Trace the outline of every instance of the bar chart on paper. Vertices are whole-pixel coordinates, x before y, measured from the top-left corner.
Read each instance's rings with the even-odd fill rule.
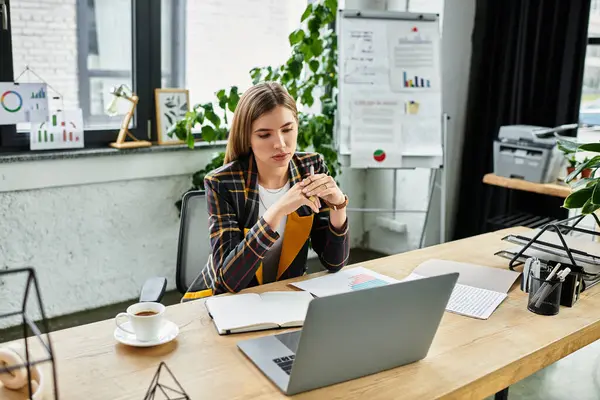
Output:
[[[83,147],[83,121],[81,109],[57,111],[50,113],[45,121],[39,124],[32,124],[30,135],[30,146],[32,150],[36,150],[66,148],[79,148]]]
[[[428,78],[417,75],[409,75],[406,70],[403,73],[403,88],[431,88],[431,82]]]

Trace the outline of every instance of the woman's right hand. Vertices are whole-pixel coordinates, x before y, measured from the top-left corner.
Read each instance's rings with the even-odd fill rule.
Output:
[[[312,197],[313,200],[309,199],[302,191],[303,187],[299,184],[296,184],[283,196],[265,212],[263,217],[270,227],[275,230],[279,225],[283,217],[292,213],[302,206],[309,206],[315,213],[319,213],[320,204],[319,199],[315,196]]]

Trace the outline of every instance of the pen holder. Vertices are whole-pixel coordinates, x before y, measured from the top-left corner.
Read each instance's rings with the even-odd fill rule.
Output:
[[[531,274],[529,281],[529,289],[528,310],[537,314],[544,315],[554,315],[558,314],[560,305],[561,297],[562,282],[557,279],[546,283],[545,278],[537,278]]]

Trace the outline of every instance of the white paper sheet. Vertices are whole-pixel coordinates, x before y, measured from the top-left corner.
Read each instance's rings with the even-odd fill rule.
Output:
[[[392,283],[400,282],[395,279],[375,272],[363,267],[357,267],[346,270],[342,270],[337,273],[290,284],[293,286],[311,293],[317,297],[321,297],[379,286],[383,286]]]
[[[352,114],[351,147],[352,151],[351,164],[353,168],[377,167],[398,168],[402,166],[402,152],[401,141],[402,129],[399,120],[398,109],[402,107],[401,102],[396,99],[357,99],[352,104]]]
[[[460,284],[456,284],[446,308],[448,311],[467,316],[483,319],[488,319],[494,311],[507,296],[505,293],[502,293]]]
[[[422,263],[414,269],[413,273],[423,276],[434,276],[448,273],[459,272],[459,277],[457,283],[499,292],[507,293],[517,279],[522,275],[518,272],[507,269],[487,267],[466,263],[457,262],[448,260],[432,259]]]
[[[385,27],[381,29],[374,29],[368,20],[356,21],[352,28],[344,31],[342,39],[343,51],[341,52],[343,65],[343,83],[347,85],[387,85],[388,79],[388,63],[385,44],[386,42]]]
[[[446,307],[446,311],[462,315],[480,319],[488,319],[495,310],[507,296],[505,293],[498,292],[457,283],[453,290],[450,298]],[[426,278],[427,277],[413,272],[401,281],[408,281]]]
[[[79,107],[78,109],[52,111],[47,117],[45,121],[31,124],[30,137],[30,146],[31,150],[59,149],[72,148],[84,148],[84,137],[83,116],[82,111]]]
[[[393,92],[410,91],[440,91],[439,79],[436,72],[439,67],[439,58],[437,52],[437,43],[434,39],[437,27],[432,24],[407,25],[407,24],[390,26],[387,30],[390,67],[389,71],[391,88]]]
[[[24,83],[0,82],[0,125],[15,124],[25,122],[42,122],[48,117],[48,108],[47,85],[44,83]]]
[[[446,260],[431,259],[424,262],[415,268],[413,272],[402,281],[418,279],[449,273],[458,272],[459,277],[446,308],[447,311],[480,319],[488,319],[495,310],[507,296],[507,293],[520,274],[516,272],[503,269],[480,266]]]

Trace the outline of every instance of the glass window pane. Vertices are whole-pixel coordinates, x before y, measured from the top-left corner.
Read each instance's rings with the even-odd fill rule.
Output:
[[[600,46],[594,45],[588,45],[586,54],[581,102],[580,109],[579,122],[588,125],[600,125]]]
[[[183,14],[179,8],[172,11],[177,15],[182,15],[183,23],[173,24],[177,17],[163,12],[163,28],[169,24],[164,18],[171,18],[171,29],[163,30],[162,35],[163,86],[179,87],[183,86],[190,91],[190,105],[214,101],[216,91],[234,86],[238,86],[242,92],[252,84],[249,72],[254,67],[281,65],[288,59],[291,53],[288,37],[291,32],[300,27],[300,19],[308,0],[234,0],[210,1],[184,0],[180,6],[185,8]],[[177,2],[163,0],[163,10],[167,7],[177,8]],[[180,52],[164,50],[171,49],[171,44],[182,45],[186,46]],[[168,78],[166,72],[172,73],[175,78]],[[183,76],[177,81],[178,74]]]
[[[600,0],[592,0],[591,2],[590,15],[588,29],[588,37],[600,37]]]
[[[120,127],[122,116],[109,117],[105,111],[112,98],[109,92],[112,86],[122,84],[132,87],[132,0],[80,0],[68,2],[53,2],[38,0],[11,0],[11,9],[13,61],[15,79],[28,67],[40,77],[26,71],[17,82],[39,82],[41,78],[49,84],[49,96],[62,97],[62,101],[51,97],[51,108],[82,108],[85,127],[98,129]],[[28,130],[27,124],[18,124],[18,130]],[[120,114],[126,112],[127,105],[120,105]]]

